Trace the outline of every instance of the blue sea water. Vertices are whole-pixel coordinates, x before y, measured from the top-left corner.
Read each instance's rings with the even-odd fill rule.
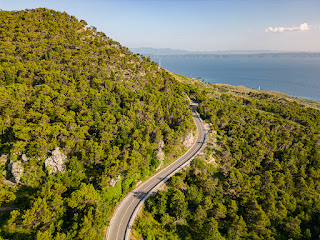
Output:
[[[160,62],[161,67],[178,74],[195,78],[201,77],[205,82],[214,83],[224,83],[238,86],[242,85],[246,87],[267,90],[274,90],[282,92],[292,96],[305,98],[320,101],[320,58],[313,58],[301,57],[297,58],[289,57],[240,57],[236,56],[232,57],[218,57],[162,56]],[[152,60],[159,63],[159,57],[153,57]]]

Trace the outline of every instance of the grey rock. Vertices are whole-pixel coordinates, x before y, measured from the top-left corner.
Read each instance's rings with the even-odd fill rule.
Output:
[[[27,163],[29,159],[28,158],[26,154],[22,154],[21,157],[21,159],[23,163]]]
[[[164,142],[165,141],[161,140],[158,145],[158,150],[156,155],[158,159],[160,162],[159,166],[157,166],[156,171],[158,171],[161,167],[165,158],[165,154],[163,150],[163,149],[165,146]]]
[[[8,169],[11,173],[12,174],[12,178],[9,180],[15,183],[19,183],[22,175],[24,172],[21,162],[13,162],[10,161],[9,165],[8,163]]]
[[[116,179],[111,178],[109,181],[109,185],[112,187],[116,186],[119,182],[121,177],[119,174]]]
[[[165,145],[163,140],[161,140],[158,145],[160,149],[161,148],[164,148]]]
[[[65,173],[65,164],[67,160],[67,157],[61,152],[59,147],[57,147],[51,152],[51,156],[47,157],[45,160],[44,165],[45,163],[45,168],[47,169],[49,174],[59,172]]]
[[[187,133],[183,142],[183,146],[187,147],[185,148],[190,148],[194,142],[195,140],[195,136],[191,133],[193,132],[188,132],[190,133]]]
[[[165,157],[165,153],[163,152],[162,148],[159,148],[156,157],[157,155],[157,157],[159,161],[163,162]]]

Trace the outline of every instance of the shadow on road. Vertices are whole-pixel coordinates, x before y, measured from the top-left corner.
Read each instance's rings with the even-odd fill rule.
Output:
[[[160,177],[156,178],[159,179],[161,181],[166,180],[168,178],[166,177]]]
[[[135,191],[137,192],[133,192],[133,196],[138,199],[142,199],[146,196],[147,192]]]

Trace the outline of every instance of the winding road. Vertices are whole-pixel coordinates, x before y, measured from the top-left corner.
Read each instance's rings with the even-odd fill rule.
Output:
[[[198,113],[196,112],[197,104],[196,102],[191,102],[191,107],[193,114],[193,118],[197,128],[197,139],[191,148],[187,152],[172,163],[168,166],[157,173],[151,177],[146,181],[140,185],[127,195],[117,207],[115,212],[111,220],[106,237],[107,240],[128,240],[130,236],[131,229],[135,218],[144,202],[151,194],[155,193],[160,186],[177,172],[183,168],[190,163],[193,158],[202,150],[206,143],[206,135],[209,129],[206,129]]]

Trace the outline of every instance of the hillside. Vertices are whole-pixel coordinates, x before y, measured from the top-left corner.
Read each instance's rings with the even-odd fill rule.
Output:
[[[212,132],[204,153],[194,161],[189,169],[174,176],[164,188],[153,197],[147,200],[142,216],[137,219],[133,234],[133,239],[218,239],[319,239],[320,233],[320,111],[297,103],[291,99],[284,99],[282,95],[223,85],[212,85],[180,76],[180,81],[187,83],[190,88],[189,94],[199,101],[198,110],[202,118],[211,125]]]
[[[86,22],[64,13],[46,9],[34,9],[22,11],[0,11],[0,166],[2,174],[0,181],[0,238],[7,239],[102,239],[104,228],[115,206],[136,183],[150,175],[161,163],[165,164],[177,156],[185,149],[182,144],[186,137],[194,128],[190,110],[184,93],[185,87],[148,58],[134,54],[93,27],[88,27]]]
[[[295,102],[300,105],[302,106],[314,108],[318,110],[320,110],[320,102],[318,101],[303,98],[299,97],[294,97],[278,91],[264,90],[249,88],[242,86],[235,86],[227,84],[211,84],[209,85],[205,83],[192,78],[187,77],[177,74],[174,73],[167,70],[167,72],[173,76],[176,79],[181,82],[185,84],[197,85],[201,85],[206,88],[209,87],[210,89],[213,85],[214,86],[218,87],[222,92],[229,94],[236,95],[240,95],[244,96],[251,92],[252,93],[261,94],[265,94],[269,96],[273,96],[272,95],[276,98],[281,99],[281,98],[291,102]]]

